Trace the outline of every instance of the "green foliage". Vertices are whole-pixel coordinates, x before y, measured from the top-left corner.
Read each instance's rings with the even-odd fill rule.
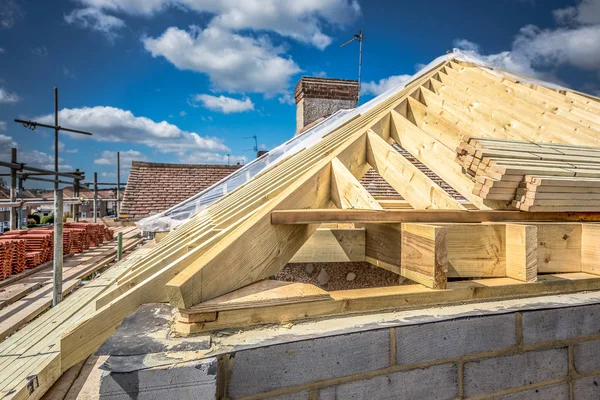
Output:
[[[45,216],[41,218],[41,224],[55,223],[54,222],[54,216],[52,215],[48,215],[50,216]]]
[[[37,225],[37,221],[36,220],[32,218],[28,218],[27,221],[27,226],[28,228],[33,227]]]
[[[36,214],[31,214],[27,216],[28,222],[29,225],[29,219],[33,219],[37,225],[38,224],[40,223],[40,216]]]

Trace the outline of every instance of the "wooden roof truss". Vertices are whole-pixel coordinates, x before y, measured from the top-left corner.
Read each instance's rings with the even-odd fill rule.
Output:
[[[531,213],[499,211],[510,207],[510,202],[484,199],[473,194],[474,183],[455,160],[458,143],[471,137],[570,143],[597,146],[600,139],[600,101],[575,92],[561,92],[494,75],[479,66],[452,60],[440,64],[395,94],[324,136],[320,142],[280,162],[219,200],[165,237],[155,248],[116,278],[118,283],[106,289],[95,301],[96,312],[65,333],[61,339],[60,366],[62,372],[96,350],[116,329],[123,319],[144,303],[167,302],[181,309],[175,328],[183,334],[262,323],[288,321],[321,316],[497,298],[598,289],[600,225],[585,221],[599,221],[595,213],[554,213],[545,215],[545,223]],[[413,280],[416,285],[331,292],[308,285],[267,280],[289,262],[366,261]],[[371,166],[415,209],[411,211],[387,211],[358,182]],[[392,144],[400,145],[469,201],[458,202],[395,149]]]

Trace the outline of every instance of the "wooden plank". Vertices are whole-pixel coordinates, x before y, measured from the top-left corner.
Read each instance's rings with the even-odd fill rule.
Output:
[[[537,224],[538,248],[538,258],[537,265],[538,273],[547,273],[576,272],[581,271],[582,224],[556,223]]]
[[[323,301],[301,302],[278,306],[252,307],[219,312],[216,320],[197,323],[186,323],[195,317],[191,314],[186,315],[183,321],[177,320],[173,327],[178,334],[186,335],[220,329],[242,328],[255,325],[296,321],[312,318],[370,312],[396,310],[416,309],[433,306],[468,303],[515,298],[523,298],[600,289],[600,277],[583,273],[566,273],[540,276],[537,282],[524,282],[509,278],[492,278],[448,283],[446,290],[437,290],[428,288],[422,285],[407,285],[388,287],[337,291],[329,292],[331,299]]]
[[[395,224],[402,223],[459,223],[541,221],[570,222],[600,222],[600,212],[536,212],[485,210],[398,210],[394,209],[376,210],[346,210],[324,209],[299,209],[295,210],[272,210],[271,215],[271,223],[276,225],[285,224],[307,224],[340,223],[377,224],[388,223]]]
[[[538,247],[537,226],[530,225],[510,224],[506,224],[506,276],[520,281],[529,282],[535,282],[537,278]]]
[[[589,274],[600,275],[600,224],[582,224],[581,253],[581,271]]]
[[[306,242],[298,251],[289,262],[294,263],[329,262],[365,262],[365,229],[341,229],[337,228],[333,229],[327,229],[319,228]]]
[[[272,280],[263,280],[226,294],[199,304],[189,309],[180,309],[179,312],[182,317],[210,312],[230,310],[252,307],[272,306],[310,301],[318,301],[330,299],[328,292],[315,286],[310,284]],[[197,322],[192,317],[187,322]]]
[[[367,145],[367,162],[404,198],[416,209],[466,209],[461,205],[420,170],[374,132],[369,131],[367,135],[368,140]]]
[[[331,182],[331,200],[338,208],[345,209],[383,209],[383,208],[342,163],[338,158],[334,158],[331,162],[331,169],[332,173]]]
[[[364,226],[366,233],[366,244],[365,249],[366,257],[366,261],[373,265],[378,266],[400,275],[401,255],[401,227],[399,224],[395,225],[390,224],[386,225],[382,224],[368,224]]]
[[[401,229],[401,275],[416,282],[435,289],[445,289],[447,284],[448,262],[447,235],[447,228],[438,226],[414,224],[402,224]]]
[[[499,224],[439,224],[447,229],[447,243],[448,277],[471,277],[475,278],[490,277],[506,277],[506,236],[504,226]]]

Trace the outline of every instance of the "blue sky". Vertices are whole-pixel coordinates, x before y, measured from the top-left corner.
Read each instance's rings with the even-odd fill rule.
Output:
[[[51,168],[52,164],[52,132],[41,129],[32,132],[11,121],[17,117],[48,121],[53,108],[53,86],[60,87],[61,124],[94,132],[93,138],[77,138],[61,135],[61,170],[84,169],[89,179],[96,171],[104,181],[116,178],[116,151],[122,151],[124,177],[132,159],[162,162],[208,163],[232,161],[253,159],[253,140],[243,138],[257,134],[261,148],[270,149],[294,135],[295,126],[293,87],[302,74],[354,79],[357,75],[358,46],[338,47],[358,29],[365,31],[362,102],[403,81],[419,67],[456,46],[473,52],[496,66],[560,83],[595,95],[600,93],[600,0],[548,0],[448,1],[306,0],[298,3],[285,0],[59,0],[0,0],[0,159],[7,161],[10,147],[17,146],[24,162]]]

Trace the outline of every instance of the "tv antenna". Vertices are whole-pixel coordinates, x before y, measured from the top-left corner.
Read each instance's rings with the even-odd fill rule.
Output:
[[[351,39],[340,45],[340,48],[345,46],[355,41],[359,41],[359,60],[358,77],[359,91],[358,93],[357,104],[360,100],[361,76],[362,70],[362,50],[363,46],[364,34],[362,30],[359,30],[357,34],[354,34],[354,35]]]
[[[255,152],[258,152],[258,146],[257,135],[252,135],[254,136],[247,137],[243,137],[243,139],[254,139],[255,144],[252,150]]]

